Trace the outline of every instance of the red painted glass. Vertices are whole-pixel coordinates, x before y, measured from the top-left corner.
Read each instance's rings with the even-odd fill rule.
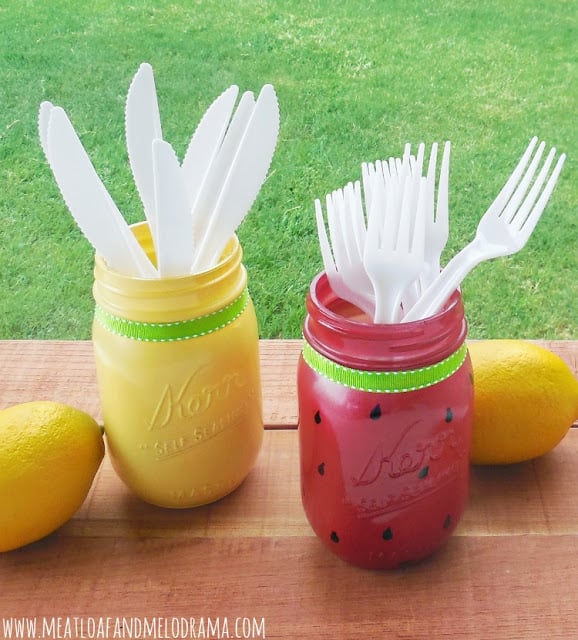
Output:
[[[368,568],[392,568],[426,558],[446,542],[463,514],[468,498],[470,470],[469,462],[473,391],[471,363],[465,345],[467,328],[461,296],[456,291],[442,312],[427,319],[404,324],[380,325],[369,322],[356,308],[334,296],[324,272],[314,278],[307,299],[307,316],[304,323],[305,348],[298,365],[299,431],[302,501],[308,519],[317,536],[338,556],[355,565]],[[388,389],[368,390],[358,380],[376,380]]]

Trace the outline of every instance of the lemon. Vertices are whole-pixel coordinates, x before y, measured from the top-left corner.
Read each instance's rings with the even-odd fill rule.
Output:
[[[88,414],[67,405],[48,401],[38,401],[15,405],[0,412],[0,551],[11,550],[40,539],[55,530],[69,519],[83,503],[104,455],[104,445],[101,428]]]
[[[578,416],[578,382],[564,361],[550,351],[533,343],[520,340],[493,340],[469,343],[468,347],[472,363],[474,379],[474,411],[471,458],[474,464],[506,464],[526,461],[540,456],[548,452],[560,442]]]

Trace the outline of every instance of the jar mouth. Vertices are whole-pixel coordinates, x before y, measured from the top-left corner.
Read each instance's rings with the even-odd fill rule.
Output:
[[[325,356],[339,363],[351,367],[370,370],[390,369],[400,369],[410,365],[427,365],[446,358],[465,341],[467,329],[461,293],[457,290],[453,293],[442,310],[426,318],[405,323],[375,324],[355,306],[341,299],[332,291],[326,272],[321,272],[312,280],[307,298],[308,316],[303,327],[304,336],[311,346]]]
[[[128,276],[120,273],[111,268],[102,256],[95,254],[95,268],[103,274],[108,279],[122,282],[131,281],[146,289],[153,290],[159,285],[164,289],[172,283],[177,290],[181,286],[191,287],[191,280],[198,280],[200,285],[206,280],[213,282],[218,278],[219,272],[231,265],[237,266],[242,260],[242,248],[237,237],[234,233],[226,246],[217,264],[205,270],[185,275],[161,278],[145,278],[138,276]],[[148,222],[144,221],[129,226],[131,230],[153,265],[157,266],[156,256],[153,241]]]
[[[422,319],[404,323],[376,324],[365,314],[352,304],[338,297],[332,290],[327,276],[324,271],[315,276],[310,286],[309,295],[314,305],[321,311],[327,322],[337,324],[340,331],[358,332],[370,335],[374,333],[382,334],[385,329],[389,333],[400,335],[414,332],[422,327],[436,322],[438,318],[452,313],[462,300],[458,290],[452,294],[442,309],[437,313]]]
[[[242,262],[242,248],[236,235],[233,235],[227,244],[218,263],[207,270],[186,275],[164,278],[147,278],[128,276],[111,269],[101,255],[95,255],[93,296],[97,304],[103,307],[105,312],[131,321],[158,322],[177,322],[211,314],[234,301],[241,295],[247,284],[247,274]],[[154,245],[147,222],[142,222],[131,226],[131,230],[148,256],[154,263]]]

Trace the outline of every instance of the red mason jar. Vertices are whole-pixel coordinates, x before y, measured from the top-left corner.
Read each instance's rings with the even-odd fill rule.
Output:
[[[441,546],[453,532],[465,509],[469,488],[473,382],[471,365],[465,341],[467,328],[461,296],[457,290],[441,312],[426,319],[409,323],[384,325],[371,323],[354,307],[334,295],[324,272],[313,280],[307,300],[307,316],[304,323],[304,345],[298,367],[299,433],[302,499],[307,518],[318,537],[339,557],[357,566],[368,568],[392,568],[426,558]]]

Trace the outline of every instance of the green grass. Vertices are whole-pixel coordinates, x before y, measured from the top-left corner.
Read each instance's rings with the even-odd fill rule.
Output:
[[[404,142],[452,140],[450,199],[451,233],[446,259],[472,238],[479,220],[534,133],[569,154],[566,166],[545,216],[524,251],[510,258],[496,260],[478,267],[463,283],[471,337],[576,338],[578,196],[577,163],[578,64],[576,4],[574,0],[486,0],[399,0],[333,1],[278,0],[199,1],[138,0],[128,3],[105,0],[72,4],[67,0],[3,0],[0,7],[0,338],[89,338],[92,310],[92,250],[75,225],[60,196],[37,141],[38,104],[46,98],[66,109],[105,184],[130,223],[144,218],[130,172],[124,138],[124,102],[130,81],[140,62],[149,61],[154,67],[165,137],[182,154],[201,115],[214,98],[231,83],[256,91],[268,81],[275,86],[280,102],[282,122],[278,146],[269,177],[240,233],[262,337],[299,337],[304,313],[304,300],[311,278],[322,268],[313,217],[313,199],[360,177],[360,162],[402,153]]]

